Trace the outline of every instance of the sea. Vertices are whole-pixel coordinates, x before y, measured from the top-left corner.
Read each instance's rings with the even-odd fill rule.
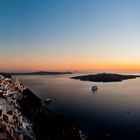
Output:
[[[135,140],[140,139],[140,78],[125,80],[121,82],[110,82],[106,83],[100,82],[93,82],[83,81],[72,79],[70,77],[89,74],[87,73],[73,73],[75,74],[57,75],[40,76],[38,75],[23,75],[13,76],[15,77],[28,88],[34,92],[38,96],[43,100],[47,98],[51,98],[53,102],[46,104],[46,107],[60,115],[68,120],[83,131],[87,136],[90,140],[96,140],[100,139],[107,140],[105,139],[122,140]],[[98,90],[93,92],[91,89],[93,85],[98,85]]]

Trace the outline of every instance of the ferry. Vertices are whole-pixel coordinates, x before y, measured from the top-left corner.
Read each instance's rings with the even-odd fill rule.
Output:
[[[93,86],[92,87],[92,91],[95,91],[99,88],[95,85]]]
[[[42,102],[46,103],[50,103],[52,100],[53,99],[47,98]]]

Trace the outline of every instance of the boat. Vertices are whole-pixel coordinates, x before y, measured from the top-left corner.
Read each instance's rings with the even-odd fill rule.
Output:
[[[50,103],[52,100],[53,99],[47,98],[42,102],[46,103]]]
[[[95,85],[93,86],[92,87],[92,91],[95,91],[99,88]]]

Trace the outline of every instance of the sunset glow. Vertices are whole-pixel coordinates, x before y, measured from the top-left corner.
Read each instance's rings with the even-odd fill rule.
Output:
[[[139,56],[140,48],[140,25],[140,7],[139,9],[140,1],[138,0],[116,0],[118,1],[110,0],[87,0],[89,1],[81,0],[59,0],[61,1],[55,0],[50,1],[44,0],[41,1],[37,0],[27,0],[23,1],[15,0],[8,0],[4,1],[0,1],[0,16],[1,20],[0,27],[0,71],[18,71],[55,70],[66,70],[70,71],[75,70],[112,71],[125,71],[140,72],[140,54]]]

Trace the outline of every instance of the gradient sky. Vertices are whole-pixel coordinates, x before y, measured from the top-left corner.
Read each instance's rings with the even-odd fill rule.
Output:
[[[38,70],[117,70],[136,71],[140,71],[140,0],[0,0],[0,71],[15,71]]]

